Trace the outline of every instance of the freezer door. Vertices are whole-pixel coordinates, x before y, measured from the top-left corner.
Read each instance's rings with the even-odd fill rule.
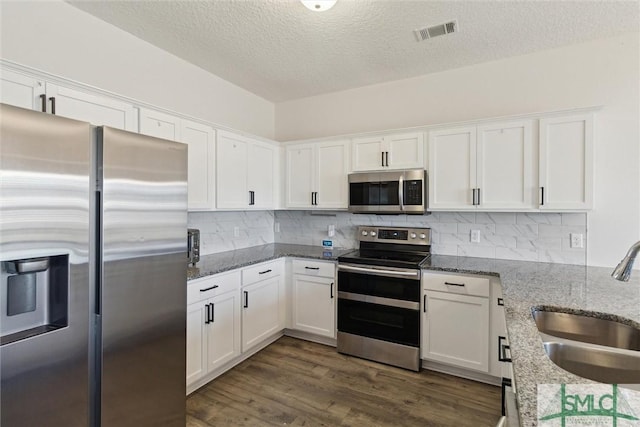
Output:
[[[187,145],[104,127],[98,129],[98,143],[101,148],[102,230],[103,260],[100,316],[102,333],[101,402],[100,417],[102,427],[153,426],[185,426],[186,318],[187,216]]]
[[[89,271],[88,267],[91,148],[91,129],[89,124],[10,106],[0,104],[0,251],[1,261],[19,260],[23,262],[0,263],[0,327],[2,337],[0,341],[0,423],[1,427],[30,426],[67,427],[88,425],[88,341],[89,319]],[[15,307],[8,299],[19,299]]]

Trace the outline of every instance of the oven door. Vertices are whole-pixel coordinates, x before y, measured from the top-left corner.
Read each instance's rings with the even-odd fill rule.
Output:
[[[420,270],[405,269],[345,264],[338,264],[338,331],[351,334],[419,348],[420,340]]]

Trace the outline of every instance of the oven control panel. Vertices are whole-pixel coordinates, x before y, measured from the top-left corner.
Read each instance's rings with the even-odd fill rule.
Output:
[[[420,245],[431,245],[431,228],[413,228],[391,227],[361,226],[357,228],[359,241],[403,244]]]

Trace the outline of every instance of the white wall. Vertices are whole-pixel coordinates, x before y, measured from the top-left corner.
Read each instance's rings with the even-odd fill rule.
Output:
[[[588,234],[587,261],[589,265],[614,266],[632,243],[640,239],[640,135],[639,124],[640,82],[639,33],[630,34],[501,60],[413,78],[276,104],[276,140],[291,140],[468,120],[480,118],[599,105],[605,106],[597,117],[595,160],[595,209],[588,214]]]
[[[0,57],[15,62],[178,112],[267,138],[274,138],[274,104],[232,84],[95,17],[59,0],[51,1],[0,1]]]

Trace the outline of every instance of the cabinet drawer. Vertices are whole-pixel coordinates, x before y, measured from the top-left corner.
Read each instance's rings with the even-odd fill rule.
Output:
[[[489,297],[490,291],[490,280],[483,277],[478,277],[438,274],[430,274],[428,273],[423,276],[424,280],[423,285],[424,289],[445,292],[486,297]]]
[[[242,284],[243,286],[277,276],[282,274],[282,260],[275,260],[277,261],[272,261],[245,268],[242,271]]]
[[[310,276],[317,276],[321,277],[334,278],[335,274],[335,263],[317,261],[303,260],[293,260],[293,274],[300,274]]]
[[[235,270],[229,273],[224,273],[208,277],[198,279],[188,282],[187,293],[187,304],[191,304],[208,298],[228,292],[237,290],[240,288],[241,276],[240,270]]]

